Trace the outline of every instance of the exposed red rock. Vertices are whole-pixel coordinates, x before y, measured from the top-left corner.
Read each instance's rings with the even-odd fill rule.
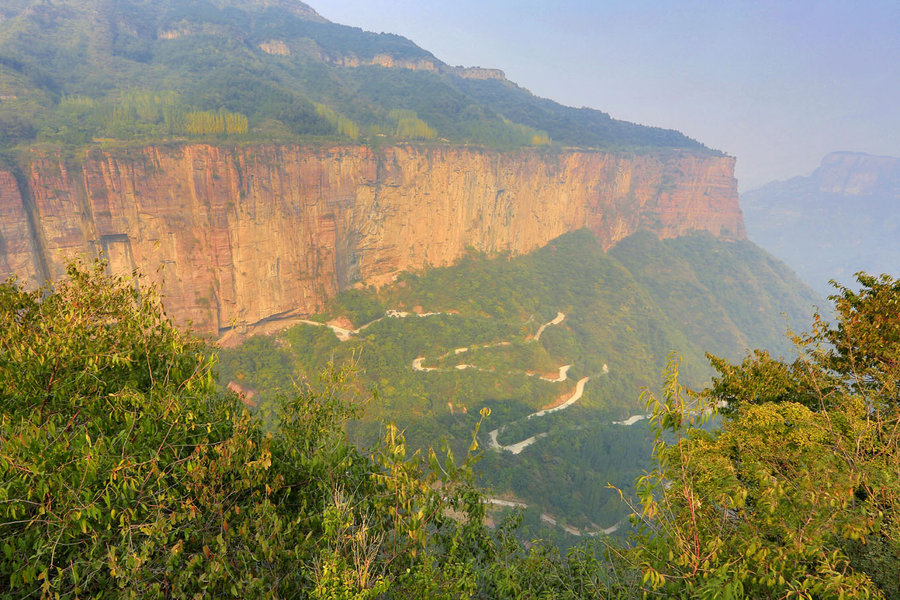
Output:
[[[44,277],[38,261],[39,254],[29,223],[29,217],[23,202],[23,198],[17,182],[11,173],[0,171],[0,280],[6,279],[7,276],[16,275],[22,280],[33,285]]]
[[[355,328],[354,324],[345,316],[340,316],[327,322],[328,325],[333,325],[340,328],[350,330],[354,330]]]
[[[194,144],[89,153],[76,168],[55,157],[35,154],[25,170],[29,191],[24,194],[10,174],[0,173],[0,277],[13,272],[36,286],[45,271],[52,280],[61,276],[69,257],[106,255],[114,272],[131,272],[136,267],[161,284],[168,312],[178,323],[192,322],[197,330],[214,334],[237,324],[249,324],[290,311],[312,313],[337,292],[360,282],[379,285],[392,280],[401,270],[452,264],[471,247],[487,252],[526,253],[569,231],[588,226],[606,248],[642,227],[666,239],[698,228],[728,239],[744,238],[743,220],[738,205],[732,158],[676,152],[634,155],[584,151],[524,151],[504,153],[463,147],[396,146],[375,150],[362,146],[319,147],[262,145],[236,148]]]

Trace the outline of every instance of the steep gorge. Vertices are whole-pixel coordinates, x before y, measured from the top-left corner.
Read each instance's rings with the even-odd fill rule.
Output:
[[[75,166],[57,156],[34,152],[17,177],[0,170],[0,279],[13,274],[32,285],[61,276],[70,257],[105,255],[115,273],[139,269],[161,285],[169,314],[180,324],[190,321],[199,332],[211,333],[290,312],[304,315],[315,311],[340,290],[356,285],[385,283],[402,270],[452,264],[470,248],[491,253],[524,254],[567,232],[588,226],[606,248],[639,229],[649,229],[663,239],[703,229],[728,240],[745,238],[731,158],[671,150],[645,154],[563,150],[501,152],[456,146],[394,146],[375,149],[363,146],[260,145],[237,147],[186,144],[113,150],[91,150]]]

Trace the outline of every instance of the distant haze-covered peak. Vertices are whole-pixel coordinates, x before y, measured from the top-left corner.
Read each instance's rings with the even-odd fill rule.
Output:
[[[827,282],[832,278],[844,285],[854,286],[853,274],[861,270],[874,274],[887,273],[898,276],[900,266],[900,158],[853,152],[834,152],[825,156],[820,165],[812,174],[772,183],[741,194],[741,203],[749,237],[796,269],[800,276],[824,294],[832,291]]]
[[[823,159],[819,168],[811,175],[818,185],[818,189],[824,192],[855,196],[872,195],[882,193],[892,193],[896,195],[900,189],[900,159],[887,156],[879,156],[862,153],[841,151],[828,154]]]

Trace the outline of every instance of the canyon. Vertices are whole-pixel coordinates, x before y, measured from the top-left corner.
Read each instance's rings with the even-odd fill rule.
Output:
[[[114,149],[92,149],[75,160],[37,149],[14,170],[0,170],[0,279],[14,275],[31,288],[60,278],[71,259],[105,257],[113,274],[127,274],[139,269],[150,282],[159,283],[168,314],[178,323],[210,336],[277,317],[313,314],[342,289],[389,283],[402,271],[452,264],[472,249],[486,254],[525,254],[570,231],[588,227],[606,249],[641,228],[667,239],[700,229],[724,239],[739,240],[746,236],[730,157],[679,150],[624,153],[564,149],[500,151],[453,145],[216,145],[187,143]]]

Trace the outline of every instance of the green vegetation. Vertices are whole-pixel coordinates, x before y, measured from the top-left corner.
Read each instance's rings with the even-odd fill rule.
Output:
[[[429,53],[401,36],[369,33],[356,28],[311,20],[300,11],[239,0],[145,1],[59,0],[52,3],[29,0],[5,5],[0,28],[0,150],[47,142],[77,149],[88,144],[230,139],[280,142],[316,138],[373,143],[408,140],[480,144],[501,149],[558,144],[605,148],[679,148],[707,154],[709,150],[679,133],[617,121],[596,110],[572,109],[538,98],[508,82],[464,80]],[[371,64],[376,57],[396,63],[393,69]],[[411,69],[422,60],[432,66],[424,71]]]
[[[527,90],[510,83],[498,81],[460,80],[457,85],[464,93],[514,122],[546,131],[550,138],[565,145],[603,148],[613,150],[643,150],[657,148],[684,148],[696,151],[711,152],[696,141],[676,131],[655,127],[649,127],[615,119],[606,113],[588,108],[575,108],[561,105],[550,100],[535,97]]]
[[[359,136],[359,129],[358,125],[349,119],[343,116],[338,114],[330,108],[322,104],[316,104],[316,113],[327,121],[333,126],[338,134],[356,140]]]
[[[607,584],[588,574],[579,583],[568,578],[596,560],[582,550],[566,559],[540,544],[527,551],[510,538],[508,525],[493,533],[482,526],[484,507],[471,483],[471,457],[458,467],[450,455],[408,453],[402,435],[389,426],[383,441],[364,451],[352,447],[341,427],[356,405],[344,384],[345,372],[331,372],[319,388],[297,388],[278,406],[278,420],[270,432],[243,410],[233,395],[216,392],[209,360],[200,341],[177,331],[164,317],[153,290],[137,291],[133,281],[106,279],[99,264],[88,271],[73,267],[54,291],[25,292],[11,281],[0,286],[0,597],[97,598],[399,598],[520,597],[520,593],[571,596],[575,589],[601,594]]]
[[[258,392],[263,407],[296,380],[312,380],[329,364],[354,364],[359,371],[359,386],[376,391],[377,398],[349,431],[360,445],[375,443],[379,421],[389,420],[404,428],[410,446],[423,449],[446,438],[457,453],[464,451],[481,408],[492,410],[479,441],[489,447],[488,431],[498,429],[497,442],[509,446],[535,435],[547,435],[518,455],[490,450],[478,466],[480,482],[498,496],[516,498],[582,529],[607,528],[624,519],[628,510],[607,487],[609,483],[630,491],[632,481],[647,467],[652,438],[644,423],[625,427],[611,422],[646,411],[637,401],[641,387],[655,385],[655,374],[666,368],[668,352],[677,351],[684,357],[683,374],[692,385],[704,386],[712,372],[703,353],[706,349],[734,360],[754,345],[778,355],[791,355],[791,346],[783,333],[788,318],[796,329],[804,329],[815,297],[750,242],[731,243],[700,235],[661,242],[650,234],[635,234],[606,254],[588,230],[561,237],[528,256],[491,258],[472,252],[454,267],[402,274],[395,284],[379,289],[351,290],[338,296],[318,322],[344,316],[356,327],[370,324],[342,343],[328,327],[303,324],[286,330],[276,338],[252,337],[238,348],[219,351],[220,383],[233,381]],[[581,399],[566,410],[530,420],[526,416],[570,396],[581,377],[590,377]],[[530,338],[559,312],[566,314],[563,322],[545,328],[538,342]],[[410,311],[406,318],[384,316],[387,310]],[[571,365],[565,381],[555,380],[562,365]],[[416,372],[411,364],[422,357],[421,367],[437,370]],[[416,317],[413,308],[439,314]]]
[[[686,335],[700,351],[724,355],[734,359],[751,348],[765,348],[777,355],[793,354],[793,348],[784,332],[790,328],[800,331],[808,327],[808,315],[812,305],[823,303],[785,265],[751,242],[719,243],[710,234],[703,232],[664,241],[647,232],[641,232],[621,241],[609,253],[625,265],[639,283],[649,291],[671,322],[679,323]]]
[[[818,315],[811,334],[796,338],[801,357],[790,364],[772,360],[766,353],[756,352],[737,366],[716,358],[718,374],[710,388],[699,394],[685,390],[677,381],[677,366],[671,366],[663,400],[658,401],[652,423],[658,434],[655,452],[660,467],[640,484],[646,527],[640,541],[641,554],[647,562],[645,577],[661,594],[698,597],[896,598],[900,593],[900,522],[897,503],[900,490],[900,411],[896,392],[900,377],[900,324],[897,319],[900,281],[860,275],[860,293],[842,287],[834,297],[837,321],[830,325]],[[718,432],[699,431],[684,414],[687,407],[705,406],[711,409],[720,401],[728,401],[728,415]]]
[[[679,384],[678,362],[670,362],[660,400],[649,393],[656,468],[639,479],[634,533],[628,545],[608,540],[582,543],[563,554],[549,542],[517,542],[516,531],[535,531],[545,516],[532,507],[488,528],[482,494],[473,486],[472,468],[487,410],[474,423],[464,462],[457,466],[450,451],[410,453],[403,435],[391,425],[377,444],[358,450],[343,429],[360,404],[343,371],[327,371],[315,386],[297,386],[277,404],[276,419],[266,426],[242,409],[233,394],[216,391],[209,355],[201,341],[177,331],[164,317],[153,289],[139,290],[132,280],[106,278],[102,263],[86,270],[74,266],[55,289],[26,292],[12,280],[0,288],[0,598],[101,598],[464,598],[893,598],[900,594],[900,478],[900,407],[896,398],[900,373],[900,280],[860,276],[861,292],[839,288],[833,325],[817,316],[811,333],[797,338],[799,359],[783,364],[758,351],[737,365],[718,358],[712,387],[697,393]],[[557,458],[615,453],[623,431],[610,426],[591,437],[571,435],[558,456],[541,456],[543,471]],[[577,500],[601,504],[615,501],[610,489]],[[730,404],[715,428],[705,425],[723,400]],[[570,473],[555,483],[565,489]]]
[[[390,117],[398,122],[394,135],[400,139],[432,139],[436,136],[436,132],[425,122],[419,119],[415,111],[394,109],[389,113]]]

